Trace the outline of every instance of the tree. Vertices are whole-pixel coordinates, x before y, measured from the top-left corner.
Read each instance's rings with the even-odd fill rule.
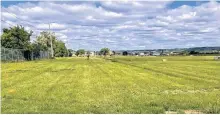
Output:
[[[51,40],[52,38],[52,42],[54,54],[55,57],[63,57],[68,56],[68,52],[69,52],[66,47],[64,42],[61,41],[56,38],[56,36],[49,32],[45,31],[41,32],[40,34],[37,38],[36,43],[39,44],[40,48],[40,50],[45,51],[51,50]]]
[[[85,50],[84,49],[80,49],[78,50],[77,50],[75,55],[77,56],[85,54]]]
[[[68,49],[68,57],[72,57],[72,52],[74,51],[72,49]]]
[[[115,55],[117,53],[114,51],[112,51],[113,55]]]
[[[189,52],[185,50],[186,51],[181,52],[181,54],[185,56],[190,54],[189,53]]]
[[[100,50],[100,54],[105,56],[106,58],[106,54],[107,56],[110,52],[110,49],[108,48],[103,48]]]
[[[190,51],[189,55],[190,54],[199,54],[199,52],[194,51]]]
[[[122,54],[122,55],[127,56],[128,54],[127,50],[126,52],[125,50]]]
[[[110,54],[111,57],[115,55],[117,53],[114,51],[112,51],[112,54]]]
[[[55,44],[55,48],[54,53],[55,57],[64,57],[68,55],[67,49],[64,42],[63,42],[59,40],[58,40],[53,44]]]
[[[41,52],[43,48],[44,50],[44,46],[41,46],[43,45],[36,43],[38,42],[36,42],[32,43],[32,45],[33,57],[38,58],[40,58],[40,50]]]
[[[57,37],[52,34],[46,31],[42,31],[44,32],[41,32],[39,36],[37,38],[36,42],[39,44],[41,44],[41,48],[43,48],[41,50],[45,51],[46,50],[50,50],[51,46],[51,40],[52,38],[53,50],[54,51],[55,51],[56,45],[55,44],[57,39],[55,38]]]
[[[87,59],[89,60],[90,55],[90,51],[87,51]]]
[[[1,36],[1,45],[6,48],[23,49],[27,50],[31,50],[31,46],[30,37],[31,36],[33,32],[32,31],[28,32],[23,28],[25,27],[19,26],[13,26],[15,27],[5,28],[3,30],[3,34]]]
[[[162,50],[160,54],[161,55],[163,55],[164,54],[164,50]]]

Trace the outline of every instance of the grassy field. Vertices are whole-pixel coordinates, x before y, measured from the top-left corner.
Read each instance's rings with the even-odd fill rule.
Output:
[[[197,56],[192,56],[190,57],[117,57],[110,59],[94,58],[87,60],[84,58],[60,58],[53,60],[48,60],[13,63],[2,63],[1,72],[1,95],[2,101],[1,108],[1,113],[165,113],[169,111],[180,113],[194,112],[195,111],[202,113],[220,113],[220,61],[214,61],[212,57],[205,56],[201,57]]]

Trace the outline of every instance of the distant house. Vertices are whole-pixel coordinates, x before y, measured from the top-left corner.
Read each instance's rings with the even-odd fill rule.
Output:
[[[95,51],[91,51],[90,54],[90,56],[95,56]]]
[[[76,56],[76,51],[72,51],[71,54],[72,52],[72,56]]]
[[[134,56],[135,54],[135,52],[129,52],[129,55]]]
[[[155,51],[151,53],[153,54],[151,55],[156,56],[158,56],[162,53],[158,52]]]
[[[171,55],[170,54],[170,52],[168,51],[163,51],[163,53],[162,51],[160,55],[167,56]]]
[[[122,55],[123,52],[121,51],[115,51],[115,55]]]
[[[150,52],[144,52],[145,57],[146,56],[149,56],[150,54]]]
[[[215,56],[214,59],[216,60],[220,60],[220,56]]]
[[[182,53],[180,52],[176,51],[174,52],[170,52],[170,55],[180,55]]]
[[[145,54],[142,52],[139,53],[140,56],[144,56]]]
[[[113,51],[109,51],[109,55],[114,55],[114,52]]]
[[[95,56],[96,55],[95,51],[89,51],[90,55],[89,53],[90,56]],[[88,51],[87,53],[86,51],[84,56],[89,54],[88,53]]]

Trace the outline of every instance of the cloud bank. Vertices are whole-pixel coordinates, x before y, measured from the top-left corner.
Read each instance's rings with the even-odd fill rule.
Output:
[[[85,2],[39,2],[35,3],[31,2],[27,2],[13,5],[6,7],[2,6],[2,19],[8,22],[6,23],[2,22],[2,27],[9,27],[9,23],[12,25],[21,24],[28,30],[33,30],[35,35],[44,30],[48,30],[50,22],[51,29],[59,39],[64,41],[69,48],[76,49],[82,48],[90,50],[98,50],[103,47],[108,47],[113,50],[144,49],[173,48],[207,46],[220,46],[220,3],[212,1],[194,6],[184,5],[174,8],[168,7],[173,1],[160,1],[156,2],[150,1],[122,1],[118,2],[114,1],[101,1],[103,2],[95,1],[89,1]],[[34,40],[35,36],[31,39]]]

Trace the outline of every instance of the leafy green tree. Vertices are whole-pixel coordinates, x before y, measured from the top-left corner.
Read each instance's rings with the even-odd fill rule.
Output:
[[[180,53],[185,56],[190,54],[189,53],[188,51],[184,51]]]
[[[112,51],[113,55],[115,55],[117,53],[114,51]]]
[[[45,31],[41,32],[39,36],[37,38],[36,43],[39,44],[40,48],[40,50],[47,51],[47,50],[51,50],[51,40],[52,38],[52,42],[54,54],[55,57],[63,57],[68,56],[68,51],[65,45],[65,43],[59,40],[57,40],[56,36],[49,32]]]
[[[40,50],[41,52],[43,48],[44,50],[44,46],[41,46],[43,45],[36,42],[32,43],[31,47],[32,45],[32,50],[30,51],[32,51],[35,58],[39,58],[40,56]]]
[[[190,51],[189,53],[190,55],[193,54],[199,54],[199,52],[194,51]]]
[[[127,50],[126,52],[125,50],[122,54],[122,55],[127,56],[128,54]]]
[[[56,48],[56,43],[55,45],[56,41],[56,36],[55,36],[51,33],[46,31],[42,31],[44,32],[41,32],[39,36],[37,38],[36,42],[41,45],[42,50],[41,48],[41,50],[45,51],[46,50],[50,50],[51,46],[51,40],[52,38],[53,50],[54,52]]]
[[[53,45],[53,47],[54,55],[57,57],[61,57],[68,56],[68,51],[66,47],[64,42],[61,41],[56,39],[56,36],[48,32],[44,31],[40,33],[35,42],[31,44],[30,40],[30,36],[31,36],[33,32],[32,31],[28,32],[21,26],[16,26],[8,29],[6,28],[3,29],[3,33],[1,37],[1,45],[6,48],[23,49],[24,49],[27,51],[29,51],[27,55],[30,55],[30,51],[32,51],[36,54],[33,55],[39,55],[39,52],[42,51],[46,51],[50,50],[51,46],[51,45]],[[51,38],[52,40],[52,44],[51,43]]]
[[[110,49],[108,48],[103,48],[100,50],[100,54],[105,56],[108,55],[109,55],[110,51]]]
[[[89,60],[90,54],[92,52],[88,51],[87,52],[87,60]]]
[[[64,42],[63,42],[59,40],[58,39],[55,43],[55,47],[56,45],[54,52],[55,57],[64,57],[68,55],[67,49]]]
[[[71,57],[72,57],[73,53],[72,55],[73,50],[72,49],[68,49],[68,56]]]
[[[78,50],[77,50],[75,55],[77,56],[85,54],[85,50],[84,49],[80,49]]]
[[[23,28],[25,27],[19,26],[13,26],[15,27],[5,28],[3,30],[3,34],[1,36],[1,46],[6,48],[23,49],[27,50],[31,50],[31,46],[30,37],[31,36],[33,32],[32,31],[28,32]]]

